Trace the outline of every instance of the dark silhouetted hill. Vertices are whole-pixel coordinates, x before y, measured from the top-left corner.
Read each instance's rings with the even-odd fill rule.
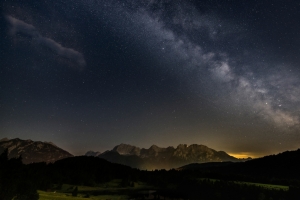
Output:
[[[177,169],[180,170],[191,170],[198,171],[211,177],[221,177],[229,179],[237,179],[253,181],[287,185],[292,184],[300,185],[300,161],[300,149],[293,151],[288,151],[275,155],[271,155],[260,158],[250,160],[245,162],[235,163],[231,162],[227,163],[213,163],[199,164],[195,163],[183,166]]]

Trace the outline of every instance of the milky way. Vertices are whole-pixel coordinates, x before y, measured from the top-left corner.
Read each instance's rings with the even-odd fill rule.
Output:
[[[161,0],[133,1],[101,1],[63,1],[55,0],[50,2],[46,1],[4,1],[1,13],[1,69],[0,73],[1,93],[0,132],[3,137],[51,141],[75,154],[82,154],[89,150],[105,151],[120,143],[126,143],[147,148],[153,144],[163,147],[197,143],[234,154],[260,156],[298,148],[300,140],[300,91],[299,48],[300,44],[298,19],[300,18],[299,3],[279,1],[253,1],[249,2],[233,1],[176,1]]]

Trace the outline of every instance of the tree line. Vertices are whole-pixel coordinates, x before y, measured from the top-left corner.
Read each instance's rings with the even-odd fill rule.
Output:
[[[218,200],[235,199],[253,200],[257,199],[264,200],[280,200],[299,199],[300,195],[300,188],[296,179],[294,185],[291,185],[288,191],[280,190],[273,190],[246,184],[236,183],[233,181],[244,181],[250,178],[240,173],[227,173],[226,170],[185,170],[181,171],[173,169],[171,170],[158,170],[152,171],[133,169],[124,165],[111,163],[103,159],[94,157],[80,156],[63,159],[50,164],[42,163],[22,164],[22,157],[8,159],[8,150],[5,150],[0,156],[0,200],[9,200],[13,199],[18,200],[35,200],[39,198],[37,190],[45,190],[58,189],[64,184],[93,186],[97,186],[115,179],[121,179],[120,187],[134,187],[134,183],[138,181],[144,182],[157,188],[156,193],[156,198],[163,197],[187,199],[214,199]],[[144,199],[143,195],[135,191],[127,194],[136,199]],[[72,195],[76,196],[78,192],[75,187]],[[287,182],[291,179],[281,179]],[[255,180],[255,174],[253,171],[254,177]]]

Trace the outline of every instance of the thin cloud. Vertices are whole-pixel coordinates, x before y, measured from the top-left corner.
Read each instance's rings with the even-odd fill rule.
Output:
[[[42,36],[33,25],[29,24],[10,16],[6,16],[6,20],[10,23],[10,28],[9,33],[14,36],[18,33],[21,33],[31,37],[36,40],[39,44],[44,46],[50,49],[58,55],[66,58],[75,63],[82,69],[86,66],[86,62],[83,55],[79,52],[71,48],[67,48],[62,46],[62,45],[55,41],[49,38],[45,37]]]

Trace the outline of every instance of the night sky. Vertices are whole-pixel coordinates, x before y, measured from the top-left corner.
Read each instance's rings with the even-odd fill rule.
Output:
[[[80,155],[89,150],[104,151],[122,143],[148,148],[153,144],[163,147],[185,144],[202,144],[217,150],[223,150],[234,155],[255,157],[300,148],[300,2],[292,0],[252,0],[200,0],[54,0],[2,0],[0,27],[0,137],[50,141],[73,154]]]

